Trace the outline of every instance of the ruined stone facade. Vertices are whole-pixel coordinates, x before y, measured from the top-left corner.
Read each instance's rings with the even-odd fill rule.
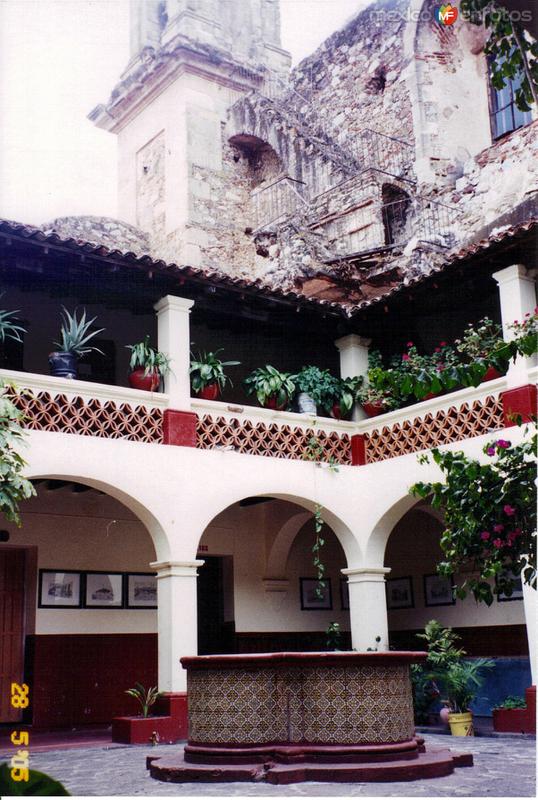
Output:
[[[433,268],[515,208],[536,198],[538,183],[536,124],[528,124],[494,145],[490,128],[487,67],[482,51],[484,32],[462,21],[446,29],[434,20],[432,0],[380,0],[365,9],[288,74],[289,56],[280,48],[278,0],[172,0],[133,4],[132,60],[106,106],[97,106],[89,118],[119,136],[120,217],[148,234],[151,255],[168,261],[260,280],[274,286],[306,289],[346,280],[346,291],[368,297],[368,281],[403,282]]]

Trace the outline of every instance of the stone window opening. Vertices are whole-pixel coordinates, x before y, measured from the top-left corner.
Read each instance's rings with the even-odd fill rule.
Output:
[[[389,184],[385,184],[382,188],[382,214],[385,242],[385,246],[393,246],[405,242],[408,237],[408,217],[410,208],[411,200],[410,196],[402,189],[396,186]]]
[[[365,88],[368,93],[373,94],[381,94],[384,92],[386,85],[386,71],[383,66],[379,66],[368,81]]]
[[[493,86],[490,73],[488,68],[491,131],[493,141],[497,141],[512,132],[532,122],[532,111],[520,111],[515,102],[516,94],[521,85],[521,75],[513,78],[505,78],[505,85],[502,89],[498,89]]]

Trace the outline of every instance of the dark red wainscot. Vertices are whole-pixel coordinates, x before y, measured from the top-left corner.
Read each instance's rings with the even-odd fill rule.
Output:
[[[516,709],[493,709],[493,727],[496,732],[504,732],[536,734],[536,687],[534,686],[527,689],[525,693],[526,704],[526,708]]]
[[[183,693],[167,693],[160,697],[154,709],[160,714],[151,717],[129,716],[115,717],[112,722],[112,741],[129,744],[148,744],[155,740],[159,742],[173,743],[187,738],[188,723],[187,719],[187,696]]]
[[[196,433],[197,417],[196,413],[179,411],[171,409],[165,409],[163,417],[163,443],[170,445],[196,447]]]
[[[521,417],[523,422],[529,422],[537,411],[537,386],[530,384],[524,386],[509,390],[502,393],[503,418],[505,427],[513,426],[517,424],[516,418]]]

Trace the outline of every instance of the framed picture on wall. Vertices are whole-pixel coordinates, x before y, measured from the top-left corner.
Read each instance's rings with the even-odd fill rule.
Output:
[[[498,602],[505,602],[521,600],[523,599],[523,594],[522,581],[520,576],[514,576],[513,573],[510,573],[510,577],[516,582],[513,588],[512,594],[509,596],[502,592],[499,593],[497,597]]]
[[[332,610],[332,603],[331,582],[329,578],[324,578],[324,587],[319,587],[319,581],[316,579],[304,578],[300,578],[300,588],[301,610]],[[318,592],[318,588],[322,589]]]
[[[414,608],[414,603],[412,577],[408,576],[406,577],[390,579],[386,580],[387,609],[397,609]]]
[[[436,574],[424,575],[424,590],[425,606],[438,606],[455,605],[456,601],[453,595],[453,584],[454,586],[453,576],[447,576]]]
[[[39,572],[39,584],[38,607],[43,608],[79,608],[81,605],[81,573],[72,571],[50,570],[41,569]]]
[[[349,586],[347,578],[340,578],[340,590],[341,606],[342,610],[349,610],[350,607],[349,602]]]
[[[127,608],[157,608],[157,578],[155,573],[129,573],[127,576]]]
[[[112,572],[85,572],[85,579],[84,606],[87,608],[123,608],[123,574]]]

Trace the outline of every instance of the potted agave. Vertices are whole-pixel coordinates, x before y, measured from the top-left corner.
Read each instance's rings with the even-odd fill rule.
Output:
[[[244,385],[248,395],[256,394],[258,401],[262,407],[280,411],[285,409],[295,393],[295,384],[290,373],[282,372],[270,365],[255,369],[244,381]]]
[[[130,372],[128,376],[129,383],[132,388],[150,391],[154,391],[158,389],[162,379],[164,379],[170,370],[170,361],[169,357],[149,344],[149,335],[146,335],[143,341],[133,345],[125,346],[131,351],[130,366]]]
[[[84,309],[79,320],[76,308],[72,316],[63,306],[62,317],[62,323],[60,331],[60,342],[53,342],[58,350],[50,353],[48,357],[51,375],[72,379],[77,378],[77,363],[79,358],[93,351],[103,354],[99,348],[87,345],[91,340],[105,329],[104,328],[93,331],[89,331],[96,318],[86,320],[86,313]]]
[[[155,686],[147,689],[139,683],[135,683],[134,688],[128,689],[125,693],[135,699],[140,707],[140,713],[136,716],[122,716],[114,717],[112,721],[112,741],[130,744],[142,744],[155,743],[161,740],[174,742],[177,738],[177,725],[171,716],[152,713],[154,706],[162,695]]]
[[[26,330],[21,326],[17,324],[15,315],[20,312],[16,311],[12,311],[0,310],[0,341],[1,343],[5,342],[6,338],[9,338],[22,343],[22,334],[26,333]]]
[[[217,400],[227,381],[231,384],[231,380],[224,372],[224,367],[240,365],[240,361],[222,361],[218,358],[218,354],[222,350],[218,350],[214,352],[200,352],[196,358],[193,354],[190,366],[191,385],[195,394],[202,399],[209,400]]]

